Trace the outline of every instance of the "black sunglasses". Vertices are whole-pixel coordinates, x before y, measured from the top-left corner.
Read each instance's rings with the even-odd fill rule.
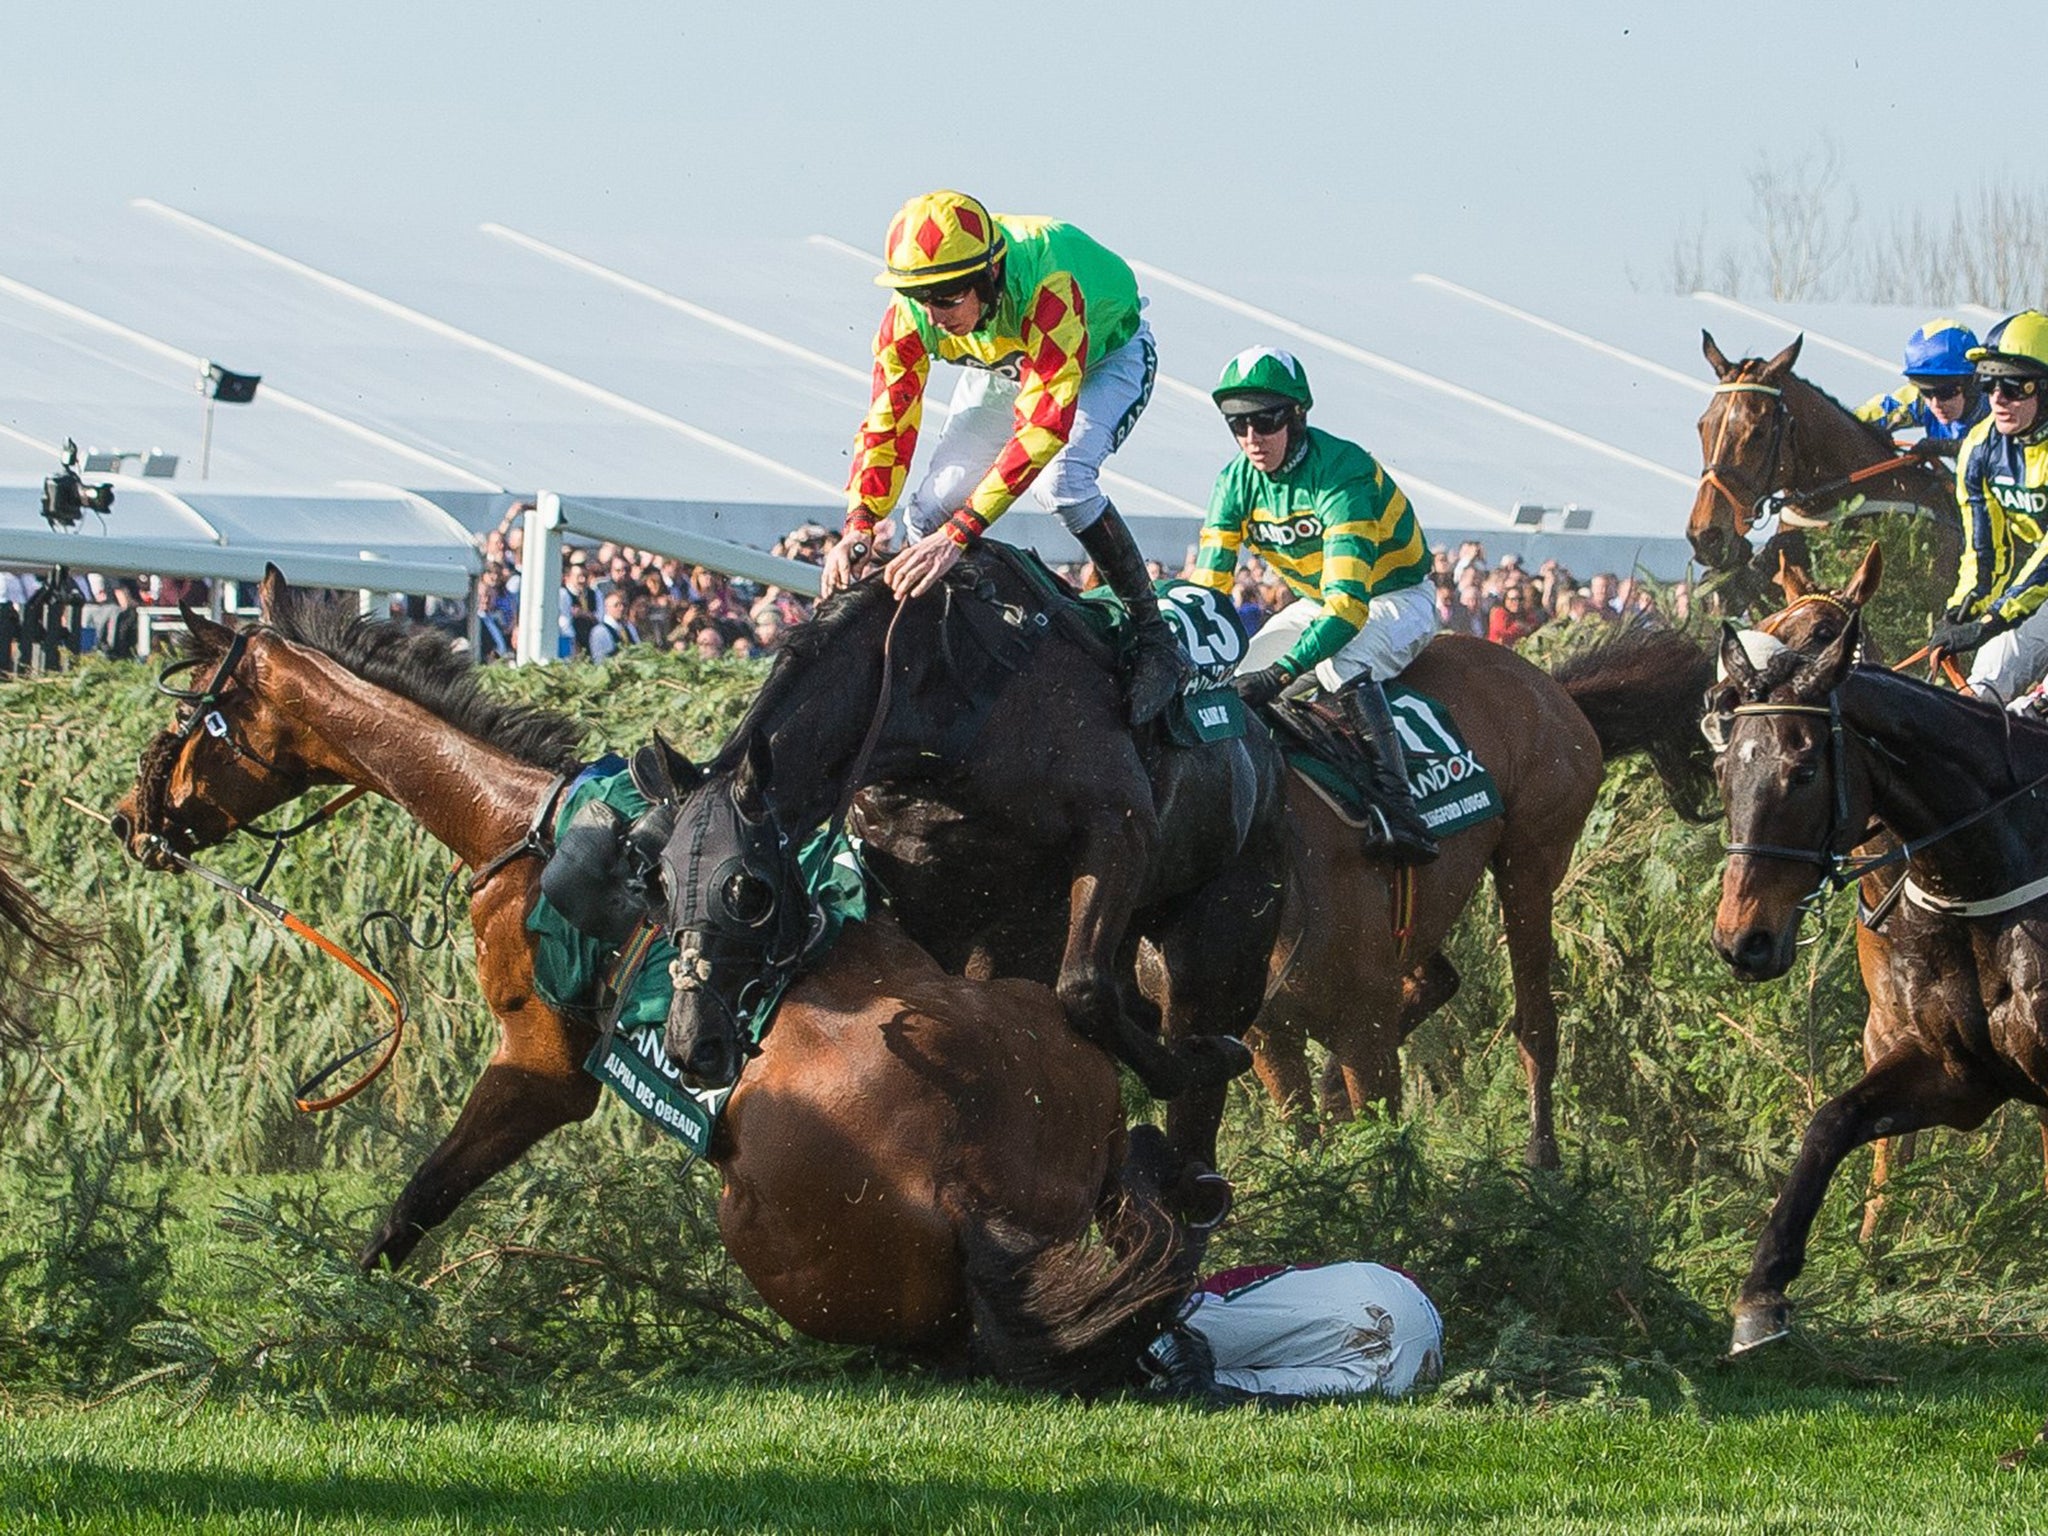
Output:
[[[970,284],[940,289],[912,290],[909,296],[922,307],[934,310],[949,310],[957,307],[976,291],[976,285]]]
[[[1989,394],[2009,400],[2025,399],[2035,396],[2039,387],[2039,380],[2031,378],[1997,377],[1985,381],[1985,390]]]
[[[1243,436],[1247,428],[1261,436],[1274,434],[1286,428],[1291,422],[1294,409],[1293,405],[1283,405],[1256,412],[1226,413],[1225,420],[1228,428],[1234,438]]]
[[[1951,380],[1944,382],[1929,382],[1916,385],[1917,392],[1923,398],[1936,401],[1948,400],[1961,396],[1964,392],[1965,386],[1961,381]]]

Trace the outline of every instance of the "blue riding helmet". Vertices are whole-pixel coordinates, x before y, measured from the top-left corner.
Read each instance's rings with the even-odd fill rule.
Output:
[[[1939,318],[1928,322],[1911,334],[1905,346],[1902,372],[1908,377],[1972,377],[1976,369],[1967,354],[1980,345],[1975,333],[1960,322],[1950,318]]]

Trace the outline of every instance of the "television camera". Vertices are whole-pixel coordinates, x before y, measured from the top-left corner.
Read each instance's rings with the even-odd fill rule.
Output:
[[[104,514],[111,509],[116,497],[111,483],[86,484],[77,471],[79,454],[75,441],[67,438],[64,445],[64,466],[56,475],[44,477],[41,513],[52,528],[76,528],[86,510]]]

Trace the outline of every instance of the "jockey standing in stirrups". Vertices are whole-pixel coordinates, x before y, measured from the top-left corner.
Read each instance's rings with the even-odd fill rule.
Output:
[[[1989,403],[1978,384],[1969,354],[1980,345],[1974,332],[1956,320],[1944,318],[1929,321],[1907,338],[1903,360],[1904,387],[1872,398],[1854,411],[1857,418],[1893,433],[1918,428],[1928,443],[1956,445],[1989,413]]]
[[[1957,468],[1957,500],[1962,520],[1963,546],[1958,585],[1929,642],[1934,651],[1957,655],[1978,651],[1968,682],[1977,695],[2009,701],[2048,667],[2048,462],[2048,421],[2042,418],[2042,391],[2048,384],[2048,315],[2029,309],[2006,318],[1969,354],[1991,411],[1963,440]]]
[[[1249,546],[1284,580],[1297,599],[1267,621],[1252,638],[1234,684],[1248,705],[1263,706],[1311,668],[1374,758],[1371,792],[1382,824],[1371,852],[1401,863],[1422,863],[1436,857],[1436,843],[1415,807],[1403,748],[1382,686],[1418,656],[1439,628],[1429,547],[1406,496],[1366,449],[1306,424],[1313,397],[1300,362],[1281,350],[1253,347],[1230,360],[1212,394],[1242,451],[1217,477],[1191,580],[1225,593],[1231,591],[1240,551]]]
[[[913,197],[890,224],[880,285],[897,290],[875,339],[872,404],[856,440],[844,537],[827,558],[821,589],[828,596],[862,573],[871,552],[873,527],[896,505],[913,457],[932,356],[965,367],[927,473],[909,500],[904,522],[916,541],[884,569],[899,600],[925,593],[1020,496],[1060,517],[1134,619],[1135,643],[1126,695],[1133,724],[1153,718],[1172,700],[1191,668],[1174,632],[1161,616],[1142,554],[1097,482],[1101,464],[1123,440],[1150,398],[1157,358],[1132,271],[1123,260],[1071,225],[1040,218],[993,216],[975,199],[951,190]]]

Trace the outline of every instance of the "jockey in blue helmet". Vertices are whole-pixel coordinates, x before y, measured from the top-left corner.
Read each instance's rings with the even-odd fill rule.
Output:
[[[1893,391],[1872,398],[1855,411],[1857,417],[1893,433],[1918,428],[1929,442],[1958,444],[1987,413],[1989,405],[1977,383],[1969,353],[1980,345],[1977,336],[1959,321],[1940,317],[1915,330],[1906,343],[1902,368],[1907,383]]]

